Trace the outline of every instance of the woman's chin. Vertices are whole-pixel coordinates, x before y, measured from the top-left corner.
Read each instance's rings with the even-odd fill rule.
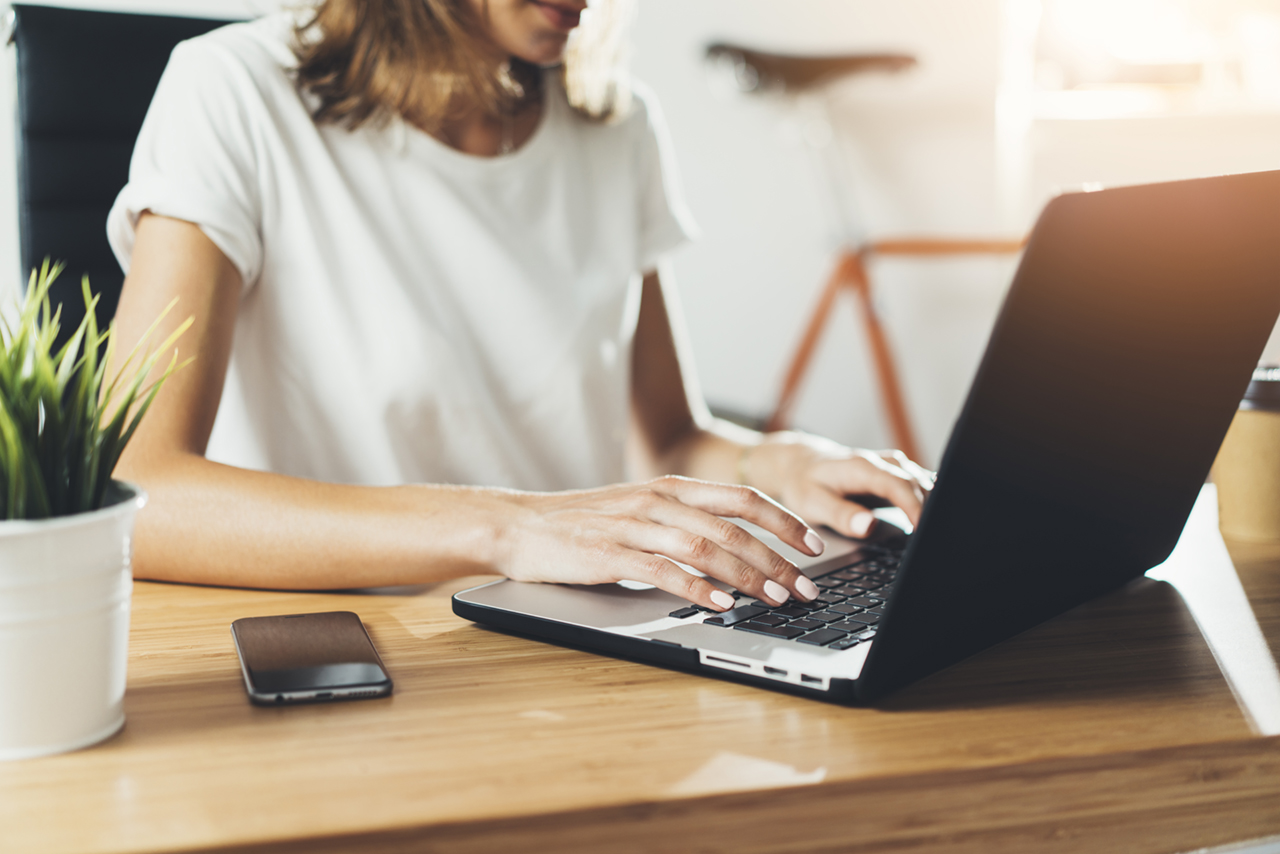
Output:
[[[559,33],[553,33],[543,36],[539,36],[526,47],[513,54],[518,58],[535,65],[543,67],[548,67],[561,64],[564,59],[568,37]]]

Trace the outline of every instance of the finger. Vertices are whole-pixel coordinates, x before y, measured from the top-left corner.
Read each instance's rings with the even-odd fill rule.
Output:
[[[823,480],[842,495],[871,494],[887,500],[904,511],[914,526],[918,521],[924,498],[924,491],[915,480],[900,468],[871,453],[861,453],[851,460],[840,461],[833,467],[828,469],[828,476]]]
[[[681,562],[749,594],[763,593],[765,579],[760,571],[725,549],[711,537],[659,523],[636,520],[621,521],[617,540],[623,545],[636,551],[652,553]],[[786,590],[780,590],[781,596],[765,597],[780,603],[787,598]]]
[[[674,498],[649,508],[650,518],[656,524],[641,529],[631,528],[628,545],[674,558],[733,586],[744,593],[774,604],[782,604],[794,593],[806,602],[816,597],[820,591],[800,573],[796,565],[770,548],[736,524],[682,503]]]
[[[813,556],[821,554],[826,544],[801,518],[754,488],[721,484],[678,477],[665,477],[651,483],[655,488],[678,499],[681,503],[694,507],[716,516],[727,516],[749,521],[769,531],[797,550]]]
[[[805,497],[803,509],[805,517],[821,523],[846,536],[859,539],[867,537],[874,529],[878,520],[868,508],[819,484],[815,484]]]
[[[886,451],[880,453],[881,458],[887,462],[898,467],[915,480],[920,487],[926,494],[931,491],[936,480],[936,473],[922,466],[911,459],[903,452],[895,449]]]
[[[873,475],[870,487],[872,493],[888,500],[904,511],[913,526],[918,523],[923,504],[925,492],[915,480],[900,469],[893,466],[893,470],[880,469]]]
[[[736,604],[733,596],[717,587],[709,581],[687,572],[663,556],[623,549],[615,558],[619,578],[647,583],[701,606],[720,612],[730,609]]]

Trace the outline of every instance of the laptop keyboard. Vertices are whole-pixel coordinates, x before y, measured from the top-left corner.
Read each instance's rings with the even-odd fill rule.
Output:
[[[700,606],[688,606],[671,612],[669,616],[686,619],[700,613],[713,613],[702,624],[765,635],[811,645],[843,650],[872,639],[883,613],[883,607],[892,590],[903,547],[874,544],[865,547],[851,562],[812,579],[821,592],[815,600],[807,603],[794,599],[775,607],[733,591],[737,599],[736,606],[726,612],[713,612]]]

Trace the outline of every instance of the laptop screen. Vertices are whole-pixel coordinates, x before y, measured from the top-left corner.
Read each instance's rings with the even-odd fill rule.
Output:
[[[1132,579],[1165,559],[1175,543],[1280,311],[1280,171],[1065,195],[1050,202],[1036,225],[941,465],[938,483],[905,558],[899,587],[862,675],[868,691],[878,694],[967,656]]]

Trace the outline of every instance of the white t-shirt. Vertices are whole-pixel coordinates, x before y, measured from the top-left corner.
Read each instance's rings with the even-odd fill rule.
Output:
[[[277,15],[254,22],[229,26],[176,47],[135,146],[129,179],[108,218],[108,238],[127,272],[139,213],[145,210],[195,223],[233,262],[244,282],[227,380],[208,451],[209,458],[230,464],[335,482],[370,484],[459,483],[546,490],[592,486],[624,479],[623,446],[628,423],[630,354],[639,300],[639,276],[690,233],[666,154],[665,131],[652,99],[638,89],[633,112],[617,124],[593,124],[571,111],[555,73],[546,75],[544,115],[533,137],[512,154],[491,158],[464,155],[403,122],[353,131],[314,123],[292,80],[292,16]]]

